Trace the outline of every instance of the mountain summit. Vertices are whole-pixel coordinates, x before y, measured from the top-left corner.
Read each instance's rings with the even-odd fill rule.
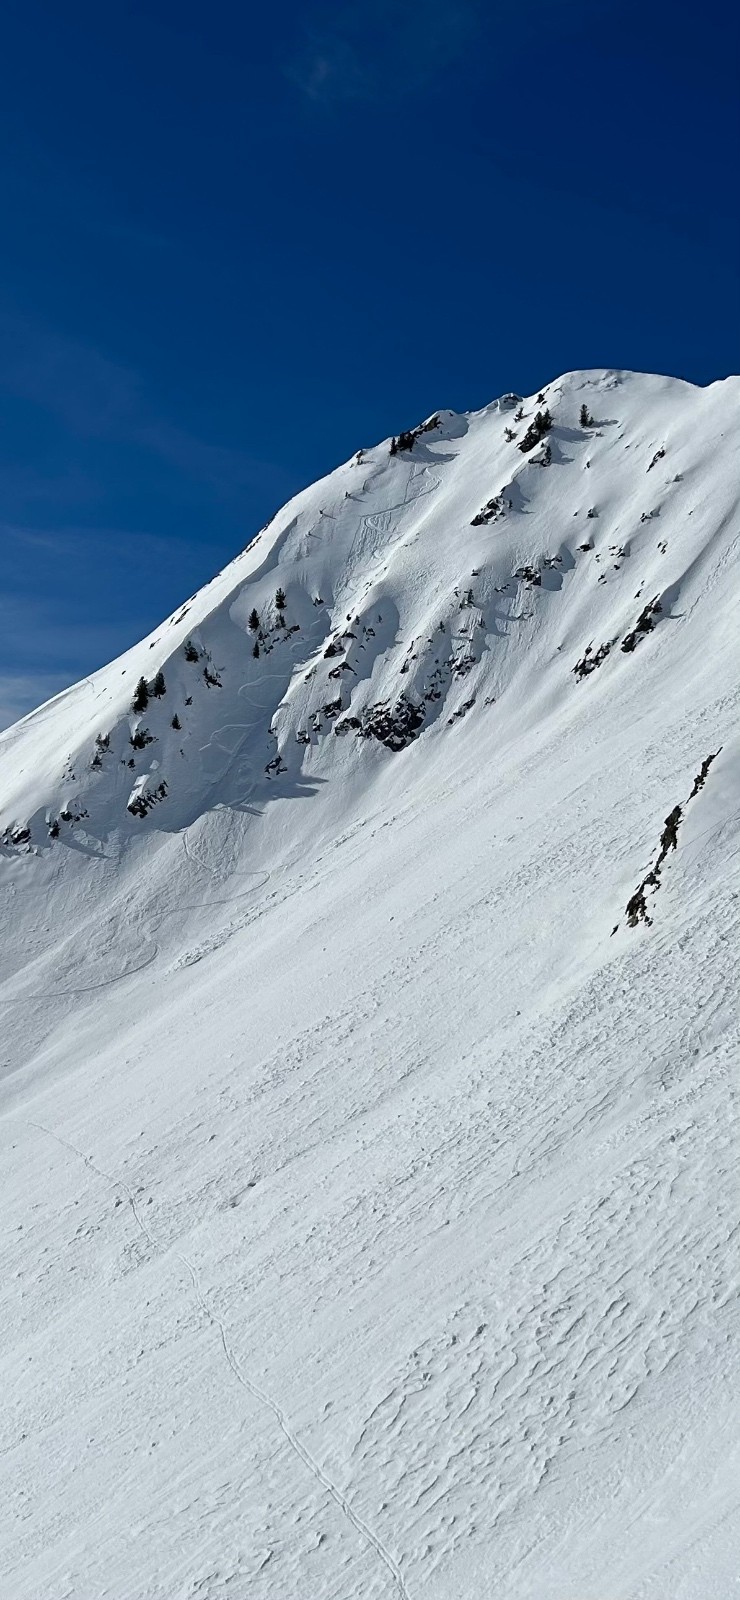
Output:
[[[734,1485],[738,1433],[736,1108],[731,1089],[740,1042],[733,996],[740,904],[738,699],[740,571],[739,379],[707,387],[619,371],[572,372],[528,398],[509,393],[475,414],[443,412],[357,455],[289,503],[224,571],[128,653],[0,734],[0,1053],[5,1206],[2,1379],[3,1543],[17,1600],[265,1595],[266,1600],[473,1600],[566,1600],[597,1593],[629,1600],[697,1600],[731,1592],[740,1552]]]
[[[337,783],[362,766],[367,741],[397,752],[425,734],[431,760],[445,729],[471,712],[480,743],[585,713],[577,682],[600,671],[598,701],[621,699],[645,669],[645,654],[664,662],[668,633],[681,640],[703,628],[702,655],[711,645],[707,619],[694,619],[712,569],[727,562],[736,496],[738,383],[732,379],[703,391],[677,381],[606,372],[571,374],[526,400],[510,394],[469,417],[444,412],[353,459],[289,503],[224,571],[125,656],[41,708],[0,738],[0,837],[5,847],[84,835],[97,842],[135,837],[156,806],[148,826],[167,831],[181,828],[220,804],[267,803],[322,780]],[[653,631],[650,651],[636,650]],[[347,735],[351,753],[336,746]]]

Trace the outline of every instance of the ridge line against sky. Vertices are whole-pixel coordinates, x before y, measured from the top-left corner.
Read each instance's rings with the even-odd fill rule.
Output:
[[[33,0],[6,21],[0,104],[4,246],[0,263],[0,528],[5,582],[0,597],[0,726],[131,644],[225,563],[281,503],[357,449],[444,406],[474,410],[508,387],[527,393],[566,369],[609,366],[668,372],[703,384],[740,367],[738,244],[733,157],[740,131],[732,78],[739,23],[734,13],[673,6],[531,0],[519,7],[435,0],[420,18],[389,3],[285,6],[278,17],[247,18],[236,4],[117,0],[103,13],[86,0],[65,15],[46,0]]]

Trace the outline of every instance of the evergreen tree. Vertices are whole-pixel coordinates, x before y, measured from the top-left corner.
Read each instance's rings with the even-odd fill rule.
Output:
[[[189,638],[184,645],[184,652],[186,660],[190,662],[197,662],[199,659],[199,652],[197,648]]]
[[[171,724],[172,728],[178,731],[181,729],[181,724],[179,718],[177,714],[175,714],[172,719]]]
[[[395,436],[392,436],[389,452],[391,456],[395,456],[397,454],[398,446],[397,441]]]
[[[277,610],[281,612],[285,609],[286,601],[285,593],[282,587],[279,587],[276,592],[275,597],[275,605]]]
[[[582,428],[588,428],[592,426],[593,420],[589,412],[587,405],[583,403],[580,409],[580,424]]]
[[[532,450],[552,427],[552,419],[549,409],[546,408],[544,412],[537,412],[533,420],[530,424],[519,446],[520,451],[527,453]]]
[[[160,669],[156,674],[154,679],[149,688],[150,695],[155,698],[161,698],[166,692],[166,686],[163,672]]]
[[[142,713],[147,707],[149,699],[149,692],[146,680],[142,675],[137,684],[132,703],[132,710],[136,713]]]
[[[257,640],[255,640],[252,651],[253,657],[258,659],[260,655],[260,649],[259,644]]]
[[[260,623],[259,615],[256,608],[253,608],[248,619],[248,624],[250,631],[255,632],[258,630]]]

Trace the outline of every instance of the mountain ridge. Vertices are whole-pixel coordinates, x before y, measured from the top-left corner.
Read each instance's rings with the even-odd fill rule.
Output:
[[[700,1600],[733,1592],[740,1546],[736,1488],[740,1432],[735,954],[740,933],[738,380],[699,390],[673,380],[597,371],[455,418],[364,451],[285,507],[252,548],[131,652],[0,736],[0,1122],[3,1168],[0,1545],[16,1600],[108,1594],[111,1600],[263,1595],[269,1600],[565,1599],[606,1593],[628,1600]],[[168,791],[137,815],[141,778]],[[530,453],[518,449],[537,414],[550,410]],[[131,708],[142,676],[148,704]]]
[[[691,573],[690,561],[673,577],[674,558],[659,559],[667,517],[696,515],[696,485],[681,487],[687,454],[681,405],[704,412],[731,399],[732,379],[700,391],[683,382],[609,372],[569,374],[539,392],[555,408],[546,446],[557,458],[547,466],[520,452],[525,421],[502,448],[502,417],[514,415],[519,397],[508,397],[464,418],[440,412],[409,437],[412,447],[390,458],[388,440],[354,457],[288,503],[226,568],[131,651],[0,735],[0,770],[7,773],[9,749],[73,703],[85,734],[61,718],[71,749],[42,759],[62,770],[47,777],[49,824],[63,828],[78,811],[102,811],[97,830],[112,826],[104,794],[113,758],[133,775],[126,802],[140,803],[142,820],[164,782],[162,827],[184,785],[180,764],[196,762],[187,779],[205,791],[242,747],[252,782],[258,773],[247,730],[266,714],[268,731],[276,714],[310,743],[312,720],[346,731],[369,677],[377,684],[376,703],[392,706],[401,696],[423,714],[414,733],[431,724],[431,710],[473,666],[477,639],[425,652],[422,671],[412,647],[421,631],[462,626],[454,607],[470,598],[471,626],[481,623],[489,656],[498,630],[512,626],[516,594],[571,586],[573,568],[592,552],[604,586],[652,528],[658,558],[642,562],[635,599],[670,605]],[[631,393],[637,385],[663,404],[645,426],[645,438],[623,438],[642,419],[598,419],[592,428],[579,428],[579,405]],[[602,622],[604,638],[582,638],[582,676],[600,666],[619,639],[640,623],[641,610],[626,591],[619,616]],[[22,791],[7,798],[7,778],[0,795],[0,825],[6,845],[31,824],[32,797]],[[401,572],[403,618],[387,572],[421,538],[426,568]],[[137,681],[154,679],[164,674],[164,695],[139,713],[132,712]],[[568,486],[570,503],[561,506],[544,480],[561,476],[566,465],[591,478]],[[287,738],[262,741],[269,761],[296,766]],[[495,599],[505,586],[513,603],[488,634],[481,607],[503,608]],[[404,633],[412,642],[388,675],[378,671],[378,655],[402,651]],[[321,679],[321,694],[300,695],[299,669]],[[438,543],[449,500],[451,556]],[[274,590],[285,581],[290,589],[286,611],[275,610]],[[629,494],[623,494],[614,457],[620,442]],[[414,591],[427,581],[426,606],[414,617]],[[541,524],[550,514],[557,518],[548,551]],[[643,508],[633,513],[630,502],[643,475]],[[452,696],[451,713],[461,714],[469,696]],[[320,656],[328,647],[339,658],[324,670]],[[533,396],[522,403],[530,420],[539,405]],[[630,449],[639,451],[635,472],[624,458]],[[36,843],[42,833],[36,805],[32,833]],[[247,624],[254,607],[261,615],[254,633]],[[137,733],[158,746],[132,747]],[[481,536],[471,539],[469,528],[481,516]],[[116,782],[118,826],[124,783]],[[537,518],[531,538],[523,516]],[[701,547],[691,560],[707,560]],[[373,633],[353,638],[356,627]]]

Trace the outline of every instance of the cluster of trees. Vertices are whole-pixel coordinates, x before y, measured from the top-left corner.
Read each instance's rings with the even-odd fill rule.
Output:
[[[150,683],[142,675],[137,684],[132,703],[132,710],[138,715],[147,709],[150,698],[162,698],[166,692],[166,686],[163,672],[160,669]]]
[[[550,430],[554,424],[548,407],[543,411],[538,411],[529,426],[518,448],[524,453],[531,451]]]
[[[398,436],[391,439],[390,454],[395,455],[400,451],[408,451],[412,449],[415,442],[422,434],[433,431],[440,425],[440,415],[436,412],[425,422],[418,424],[414,429],[401,431]]]
[[[259,613],[256,607],[253,607],[248,618],[248,627],[251,632],[256,633],[260,631],[261,627],[261,621]],[[286,595],[283,588],[279,586],[276,591],[274,598],[274,604],[275,608],[278,613],[283,613],[286,606]]]
[[[102,756],[110,750],[110,734],[97,734],[95,738],[95,746],[90,765],[92,770],[98,770],[102,768]]]
[[[251,633],[255,635],[252,652],[255,659],[260,657],[260,643],[264,641],[264,637],[260,615],[256,607],[253,607],[248,618],[248,627]],[[276,626],[284,628],[285,624],[284,614],[286,606],[286,595],[283,587],[279,585],[275,593],[273,605],[277,614],[276,619]]]
[[[417,436],[416,432],[412,430],[404,430],[397,436],[392,438],[389,452],[391,456],[395,456],[398,452],[411,450]]]
[[[150,682],[143,675],[137,683],[132,702],[133,713],[140,714],[146,710],[150,700],[161,698],[166,692],[164,673],[160,670]],[[253,607],[249,615],[248,624],[249,629],[255,636],[253,651],[255,658],[260,656],[259,641],[262,637],[261,621],[257,608]],[[284,613],[286,606],[286,594],[282,586],[278,586],[274,598],[274,604],[278,626],[285,627]],[[200,650],[191,639],[187,639],[183,647],[185,658],[189,663],[197,663],[204,654],[210,659],[207,651]],[[222,686],[220,678],[214,669],[206,665],[203,674],[205,682],[209,687]],[[176,715],[172,720],[172,727],[179,730],[181,725]],[[186,704],[192,703],[187,699]]]

